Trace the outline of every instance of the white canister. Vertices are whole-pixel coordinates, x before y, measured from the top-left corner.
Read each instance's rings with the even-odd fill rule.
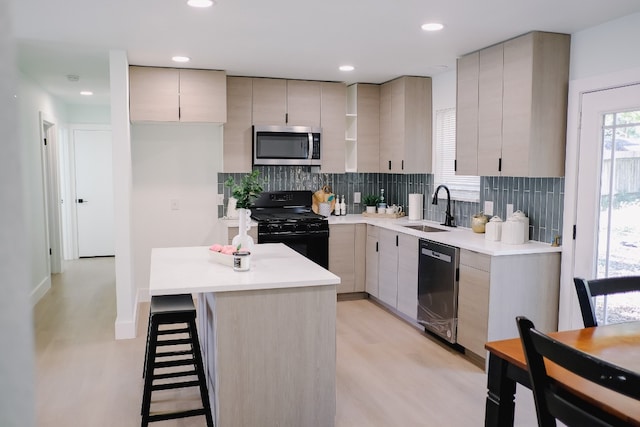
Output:
[[[409,193],[408,212],[408,220],[423,220],[423,202],[424,196],[420,193]]]
[[[524,223],[513,216],[512,216],[503,223],[502,238],[502,242],[508,244],[518,245],[524,243]]]
[[[233,269],[236,271],[248,271],[250,268],[250,264],[251,256],[250,252],[246,251],[238,251],[233,253]]]
[[[491,241],[501,241],[502,228],[503,222],[501,218],[497,216],[493,216],[490,220],[485,226],[485,239]]]
[[[518,210],[517,211],[513,213],[512,218],[513,217],[522,222],[524,226],[524,242],[528,242],[529,240],[529,218],[522,211]]]

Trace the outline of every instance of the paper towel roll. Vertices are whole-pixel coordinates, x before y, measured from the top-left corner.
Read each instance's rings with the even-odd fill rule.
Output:
[[[409,198],[408,217],[409,220],[421,220],[423,217],[423,198],[424,198],[423,194],[417,193],[409,194]]]

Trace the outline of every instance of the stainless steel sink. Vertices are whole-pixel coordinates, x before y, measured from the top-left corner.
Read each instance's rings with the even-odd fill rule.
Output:
[[[448,230],[433,227],[426,225],[406,225],[403,227],[409,228],[420,231],[427,232],[445,232],[450,230]]]

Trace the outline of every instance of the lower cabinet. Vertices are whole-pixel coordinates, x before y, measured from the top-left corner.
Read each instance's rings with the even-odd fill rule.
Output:
[[[497,256],[490,256],[463,249],[460,250],[459,294],[458,299],[458,343],[468,351],[484,359],[487,355],[483,345],[488,341],[515,338],[519,336],[515,320],[516,316],[525,316],[531,319],[537,328],[545,332],[557,331],[560,266],[560,253],[525,254]]]
[[[365,291],[369,294],[377,298],[379,297],[379,293],[378,289],[379,283],[378,273],[379,263],[379,228],[372,225],[367,225],[366,228],[367,231],[366,242],[365,279]]]
[[[411,319],[416,320],[417,316],[418,259],[418,238],[413,236],[381,228],[377,231],[379,236],[378,271],[378,293],[377,298]]]
[[[337,293],[343,293],[364,292],[365,288],[365,258],[366,224],[330,224],[329,247],[329,270],[341,278],[341,282],[337,287]]]

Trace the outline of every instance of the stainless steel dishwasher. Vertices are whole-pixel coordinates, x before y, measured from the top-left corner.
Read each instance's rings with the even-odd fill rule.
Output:
[[[456,343],[458,283],[459,248],[427,240],[421,239],[419,243],[418,301],[418,322],[428,330],[440,336],[451,343]]]

